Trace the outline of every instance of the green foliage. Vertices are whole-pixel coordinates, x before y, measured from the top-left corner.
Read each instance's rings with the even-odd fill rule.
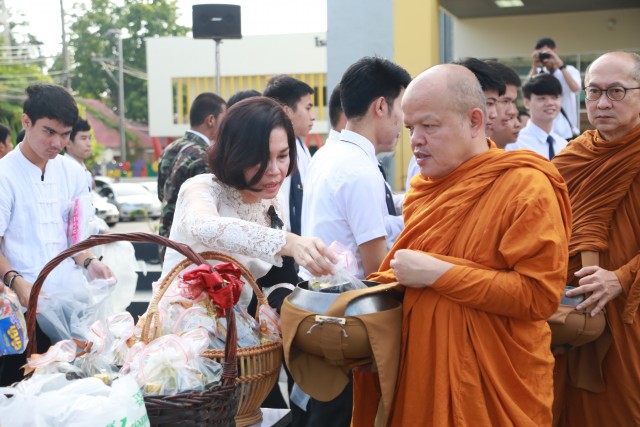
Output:
[[[0,61],[0,122],[6,125],[11,129],[14,136],[22,129],[21,119],[22,113],[22,107],[25,97],[25,90],[28,85],[39,82],[50,83],[51,79],[43,74],[37,66],[26,66],[23,64],[13,62],[3,57]]]
[[[117,67],[118,47],[118,35],[114,32],[124,28],[123,51],[124,68],[129,68],[146,71],[146,48],[143,39],[156,36],[178,36],[186,34],[188,28],[177,24],[177,9],[176,0],[127,0],[123,1],[103,0],[91,0],[89,4],[79,5],[72,19],[70,35],[70,45],[73,53],[74,61],[72,88],[81,96],[96,99],[108,98],[111,106],[118,105],[118,85],[94,58],[101,58]],[[147,85],[146,81],[125,74],[124,79],[126,117],[131,120],[148,123]],[[113,75],[117,80],[117,71],[113,71]]]

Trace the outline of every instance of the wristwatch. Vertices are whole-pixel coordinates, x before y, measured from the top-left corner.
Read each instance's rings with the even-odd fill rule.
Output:
[[[564,64],[558,67],[561,71],[562,70],[564,69],[568,66],[567,65],[563,63]]]
[[[83,261],[83,265],[85,269],[87,269],[90,263],[95,259],[98,259],[95,257],[88,257]]]

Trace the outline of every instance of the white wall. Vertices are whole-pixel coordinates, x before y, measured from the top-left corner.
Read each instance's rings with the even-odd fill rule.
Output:
[[[149,131],[151,136],[181,136],[189,127],[185,125],[177,125],[173,123],[172,79],[180,77],[215,77],[215,44],[213,40],[197,40],[186,37],[158,37],[146,39],[148,86],[149,120]],[[220,46],[220,66],[221,76],[234,76],[312,73],[327,73],[326,46],[316,47],[315,37],[326,41],[326,33],[310,33],[305,34],[246,36],[240,40],[223,40]]]
[[[520,16],[512,17],[464,19],[454,19],[453,43],[454,59],[470,56],[483,58],[492,57],[507,57],[530,56],[536,41],[544,36],[554,39],[561,55],[606,51],[620,49],[640,49],[640,8],[601,11]],[[611,20],[616,21],[610,29],[609,24]]]

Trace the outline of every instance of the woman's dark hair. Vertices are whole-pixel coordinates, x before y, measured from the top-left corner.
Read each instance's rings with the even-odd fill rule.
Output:
[[[281,105],[272,99],[264,97],[253,97],[239,102],[232,106],[227,112],[220,124],[217,140],[208,150],[208,161],[212,172],[223,183],[240,190],[248,189],[253,190],[253,186],[259,182],[267,169],[270,156],[270,150],[269,141],[272,130],[278,128],[283,128],[287,134],[290,161],[287,176],[292,172],[296,164],[296,141],[292,124]],[[245,170],[259,164],[259,172],[247,183],[244,176]]]

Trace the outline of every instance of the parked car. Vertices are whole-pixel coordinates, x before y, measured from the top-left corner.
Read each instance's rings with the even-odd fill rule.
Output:
[[[96,192],[92,190],[92,201],[95,211],[96,216],[100,218],[106,222],[110,227],[114,226],[119,221],[120,213],[117,207],[113,203],[108,202],[107,198],[101,196]]]
[[[158,192],[158,188],[157,181],[149,181],[147,182],[141,182],[140,184],[157,197]]]
[[[157,197],[139,183],[131,183],[114,182],[103,186],[99,193],[107,198],[109,202],[114,203],[120,212],[120,221],[149,218],[158,219],[161,213],[161,204]]]

